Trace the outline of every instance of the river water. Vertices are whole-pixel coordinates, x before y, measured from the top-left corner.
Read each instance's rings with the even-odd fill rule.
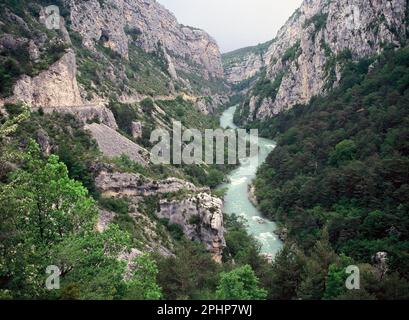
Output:
[[[256,176],[257,169],[266,159],[268,155],[275,147],[275,142],[269,139],[259,138],[259,152],[258,161],[250,159],[241,163],[237,169],[230,173],[228,177],[230,182],[220,187],[227,189],[224,201],[224,212],[227,214],[235,214],[246,219],[247,231],[256,238],[262,246],[261,253],[274,255],[282,248],[283,244],[274,232],[277,228],[276,224],[262,216],[261,212],[250,202],[248,195],[248,187]],[[230,128],[235,129],[239,128],[233,122],[233,116],[237,107],[231,107],[224,112],[220,119],[220,124],[222,128]]]

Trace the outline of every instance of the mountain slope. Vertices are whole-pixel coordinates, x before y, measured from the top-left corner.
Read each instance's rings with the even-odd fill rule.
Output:
[[[308,105],[296,107],[262,123],[260,127],[264,133],[274,136],[278,142],[277,148],[272,152],[257,174],[256,193],[264,213],[278,221],[289,236],[289,244],[293,241],[307,254],[313,255],[318,241],[328,241],[326,253],[334,252],[339,255],[338,259],[353,259],[343,266],[365,264],[370,267],[360,266],[363,282],[361,289],[355,296],[362,299],[369,296],[380,299],[407,299],[409,284],[409,259],[408,255],[409,241],[409,200],[408,196],[409,180],[408,172],[409,164],[408,132],[409,118],[408,106],[409,98],[409,48],[397,50],[388,50],[376,60],[364,60],[357,63],[349,63],[338,88],[330,92],[327,96],[314,98]],[[346,291],[343,282],[338,283],[338,291],[329,292],[330,283],[313,285],[306,283],[315,277],[308,263],[299,268],[305,268],[304,283],[300,282],[292,298],[316,298],[346,296],[347,300],[354,296],[351,292]],[[317,261],[328,276],[336,270],[344,270],[335,258],[333,270],[321,260]],[[373,278],[375,285],[368,284],[368,278]],[[369,64],[372,68],[367,75]]]
[[[90,1],[58,1],[59,13],[57,29],[48,30],[45,25],[49,19],[45,7],[53,2],[45,0],[37,2],[28,0],[18,2],[7,0],[1,5],[0,28],[0,59],[2,63],[0,78],[2,84],[0,105],[9,102],[23,101],[34,107],[80,106],[86,104],[98,105],[113,97],[120,101],[133,102],[141,101],[145,96],[175,96],[184,93],[197,97],[209,96],[226,93],[227,89],[223,82],[223,72],[220,53],[217,44],[208,34],[201,30],[180,25],[172,14],[155,1],[122,0]]]
[[[239,49],[222,55],[222,58],[225,75],[227,81],[237,86],[241,83],[254,77],[259,73],[262,68],[267,66],[270,54],[268,50],[271,45],[272,41],[270,41],[256,46]]]
[[[153,129],[171,129],[173,120],[179,120],[184,126],[201,130],[218,127],[218,122],[212,112],[226,100],[224,96],[228,89],[224,83],[220,52],[215,41],[205,31],[180,25],[172,14],[154,0],[55,1],[5,0],[0,3],[0,150],[0,196],[3,200],[10,194],[10,203],[16,203],[15,207],[7,209],[7,203],[2,201],[0,215],[23,220],[25,216],[16,195],[20,189],[29,190],[32,186],[21,184],[17,187],[12,183],[17,173],[25,177],[27,185],[36,172],[25,166],[28,161],[35,163],[44,175],[43,192],[49,190],[46,176],[50,167],[60,168],[50,179],[59,190],[54,193],[47,212],[36,205],[27,209],[27,215],[62,213],[59,217],[52,218],[61,229],[62,219],[68,213],[51,202],[70,194],[64,192],[63,182],[79,187],[69,189],[91,207],[87,232],[101,240],[114,229],[123,237],[110,261],[119,257],[117,269],[107,269],[105,288],[127,286],[121,278],[123,259],[127,262],[126,268],[146,253],[158,254],[168,258],[176,254],[175,249],[182,242],[198,241],[199,256],[215,269],[221,261],[225,246],[222,201],[213,195],[208,182],[219,183],[224,178],[223,166],[196,166],[188,168],[163,165],[154,166],[149,161],[150,136]],[[9,250],[5,250],[1,241],[0,296],[25,297],[44,297],[48,295],[41,290],[33,292],[13,275],[17,259],[24,267],[30,265],[21,258],[15,259]],[[58,241],[68,241],[67,236],[61,231],[55,243],[47,244],[43,237],[41,221],[39,221],[40,236],[34,240],[34,245],[61,253]],[[42,263],[51,258],[48,251],[39,251],[32,255],[39,259],[34,264],[34,277],[40,284],[44,272]],[[80,282],[82,266],[98,269],[91,261],[79,266],[72,266],[73,272],[68,272],[65,283]],[[47,6],[55,4],[59,7],[58,23],[53,30],[48,28]],[[23,225],[14,225],[12,220],[0,233],[2,239],[10,232],[28,232]],[[78,299],[94,296],[93,290],[78,287]],[[66,222],[69,226],[82,210],[74,210]],[[128,279],[141,273],[134,268],[125,273]],[[100,297],[107,299],[115,297],[101,289]],[[20,244],[27,239],[23,237],[9,240]],[[18,254],[25,255],[28,249],[22,245]],[[77,240],[84,241],[84,236],[79,232]],[[40,193],[28,191],[26,197]],[[114,192],[103,192],[111,187]],[[77,203],[72,195],[73,207]],[[139,192],[131,193],[132,187]],[[105,253],[100,250],[102,260]]]
[[[389,1],[385,0],[374,1],[366,0],[333,1],[327,0],[306,0],[281,29],[272,43],[264,60],[266,67],[266,72],[261,74],[258,83],[253,86],[241,109],[240,120],[246,122],[271,117],[298,104],[306,104],[313,96],[324,93],[338,84],[345,60],[358,60],[381,52],[385,46],[401,47],[407,43],[407,26],[408,6],[406,0]],[[248,63],[245,56],[242,65]]]

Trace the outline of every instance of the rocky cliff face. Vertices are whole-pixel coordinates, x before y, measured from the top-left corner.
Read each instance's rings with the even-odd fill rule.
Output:
[[[195,193],[209,191],[209,189],[203,188],[198,188],[190,182],[175,178],[170,178],[159,181],[155,181],[137,174],[119,173],[113,173],[105,171],[101,171],[96,180],[96,186],[104,197],[139,197],[179,192],[179,191],[184,190]]]
[[[58,107],[76,107],[86,105],[101,105],[113,97],[120,101],[125,97],[146,96],[162,96],[177,97],[182,91],[199,97],[225,93],[227,89],[223,82],[223,71],[220,52],[217,43],[203,30],[180,25],[174,15],[154,0],[60,0],[58,4],[61,15],[57,29],[47,30],[46,25],[48,18],[42,4],[28,0],[25,9],[16,9],[17,5],[7,4],[0,4],[4,13],[0,14],[0,62],[8,67],[4,82],[8,87],[0,90],[0,105],[22,101],[33,107],[53,108]],[[130,99],[133,104],[139,99]]]
[[[113,172],[101,171],[95,182],[97,188],[101,193],[103,197],[110,198],[129,198],[135,209],[131,216],[135,218],[147,218],[146,215],[139,213],[137,208],[144,198],[151,196],[155,196],[159,197],[158,207],[155,213],[158,218],[168,220],[170,224],[174,224],[179,225],[188,239],[202,242],[212,254],[215,261],[221,262],[223,249],[225,246],[223,216],[222,210],[223,206],[222,200],[211,196],[209,188],[199,188],[188,182],[175,178],[170,178],[159,181],[155,181],[137,174],[133,174]],[[106,218],[107,214],[103,212],[100,218],[99,228],[103,228],[106,224]]]
[[[206,193],[201,193],[182,200],[170,200],[164,199],[160,201],[160,209],[157,214],[158,217],[168,219],[170,224],[176,224],[181,226],[185,235],[190,239],[194,241],[201,241],[212,254],[215,261],[221,264],[223,249],[226,245],[224,237],[224,229],[222,207],[223,207],[222,200],[211,196]]]
[[[261,76],[260,84],[265,89],[254,87],[242,109],[248,121],[270,117],[297,104],[305,104],[315,95],[321,94],[336,85],[340,79],[342,67],[342,56],[348,56],[355,60],[375,54],[381,51],[387,43],[399,47],[406,43],[407,33],[406,25],[407,13],[407,0],[401,0],[392,1],[386,0],[345,0],[341,1],[329,0],[305,0],[301,6],[278,33],[263,59],[266,67],[266,73]],[[245,77],[249,77],[260,64],[257,60],[251,59],[251,55],[242,61],[234,75],[230,75],[230,80],[237,81]],[[247,65],[256,66],[251,68],[252,72],[248,73],[246,69]],[[266,91],[266,85],[271,81],[269,85]]]
[[[168,70],[173,78],[177,78],[177,70],[190,72],[197,71],[194,65],[201,66],[200,70],[203,76],[219,78],[223,77],[223,71],[221,61],[221,57],[218,46],[214,40],[204,31],[194,28],[180,25],[173,14],[154,0],[107,0],[103,1],[93,0],[88,1],[68,0],[67,4],[71,12],[72,29],[82,34],[84,46],[92,49],[96,43],[101,42],[125,58],[129,56],[129,41],[134,42],[148,52],[162,50],[168,63]]]
[[[226,80],[232,84],[238,84],[254,77],[265,67],[269,64],[271,54],[268,50],[271,44],[271,41],[266,43],[251,47],[240,49],[229,53],[223,54],[222,58]]]
[[[73,51],[69,50],[62,58],[51,66],[48,70],[41,72],[38,76],[32,77],[25,75],[15,84],[13,91],[13,96],[5,100],[6,103],[15,103],[21,101],[33,107],[44,107],[44,108],[56,106],[63,107],[75,107],[82,106],[83,104],[76,77],[77,68],[75,55]]]

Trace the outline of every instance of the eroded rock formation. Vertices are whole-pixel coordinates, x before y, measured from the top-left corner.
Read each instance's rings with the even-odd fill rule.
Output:
[[[250,90],[249,96],[242,110],[249,113],[247,121],[271,117],[298,104],[305,104],[314,96],[320,94],[337,85],[340,79],[342,64],[342,56],[348,56],[355,60],[378,53],[388,44],[398,47],[404,45],[407,37],[406,22],[407,0],[401,0],[392,1],[386,0],[347,0],[339,1],[317,0],[305,0],[301,6],[280,30],[262,59],[254,54],[244,55],[243,59],[226,70],[231,82],[236,82],[250,78],[260,68],[265,68],[265,74],[261,77],[272,82],[271,91],[265,96],[257,94]]]
[[[71,0],[66,2],[71,10],[72,29],[82,34],[84,45],[90,48],[94,47],[97,42],[103,41],[104,45],[117,52],[124,57],[128,57],[129,49],[129,40],[134,41],[147,52],[158,51],[162,46],[166,51],[164,52],[169,68],[169,72],[173,78],[177,78],[177,70],[189,71],[198,70],[193,64],[201,65],[201,72],[204,77],[223,78],[223,71],[220,52],[217,43],[204,31],[196,28],[180,25],[173,14],[154,0],[107,0],[103,2],[96,0],[83,1]]]
[[[222,212],[223,204],[221,199],[213,197],[206,193],[200,193],[182,200],[170,200],[164,199],[160,201],[160,210],[157,214],[158,217],[168,219],[170,224],[176,224],[181,226],[185,235],[192,240],[202,242],[212,254],[215,261],[221,264],[223,248],[226,246],[224,235],[223,213]]]
[[[156,181],[146,178],[141,175],[124,173],[101,171],[99,175],[96,179],[96,187],[103,197],[110,198],[129,198],[135,208],[146,196],[157,196],[160,198],[156,214],[158,218],[167,219],[170,224],[176,224],[180,226],[187,237],[192,240],[201,241],[212,254],[215,261],[221,262],[223,249],[225,246],[223,216],[222,210],[223,204],[221,199],[211,196],[209,188],[199,188],[192,184],[183,180],[175,178],[169,178],[164,180]],[[133,215],[136,218],[144,215],[136,211]]]
[[[59,60],[51,66],[48,70],[41,72],[38,76],[32,77],[25,75],[18,80],[13,89],[13,96],[4,100],[5,103],[16,103],[21,101],[32,107],[69,107],[74,108],[83,104],[76,77],[77,69],[75,53],[69,49],[65,55]]]

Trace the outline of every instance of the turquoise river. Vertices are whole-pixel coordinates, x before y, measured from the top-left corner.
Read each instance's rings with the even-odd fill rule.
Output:
[[[229,174],[229,182],[220,187],[227,189],[224,201],[224,210],[226,214],[235,214],[245,218],[248,232],[256,238],[262,246],[261,253],[273,256],[281,249],[283,245],[274,232],[277,228],[276,224],[262,216],[261,212],[255,207],[249,199],[248,189],[255,177],[258,168],[266,159],[268,155],[275,147],[275,142],[268,139],[258,138],[259,150],[258,160],[250,159],[241,162],[238,168]],[[236,107],[231,107],[224,112],[220,119],[221,128],[230,128],[235,129],[239,128],[233,122],[233,117]]]

